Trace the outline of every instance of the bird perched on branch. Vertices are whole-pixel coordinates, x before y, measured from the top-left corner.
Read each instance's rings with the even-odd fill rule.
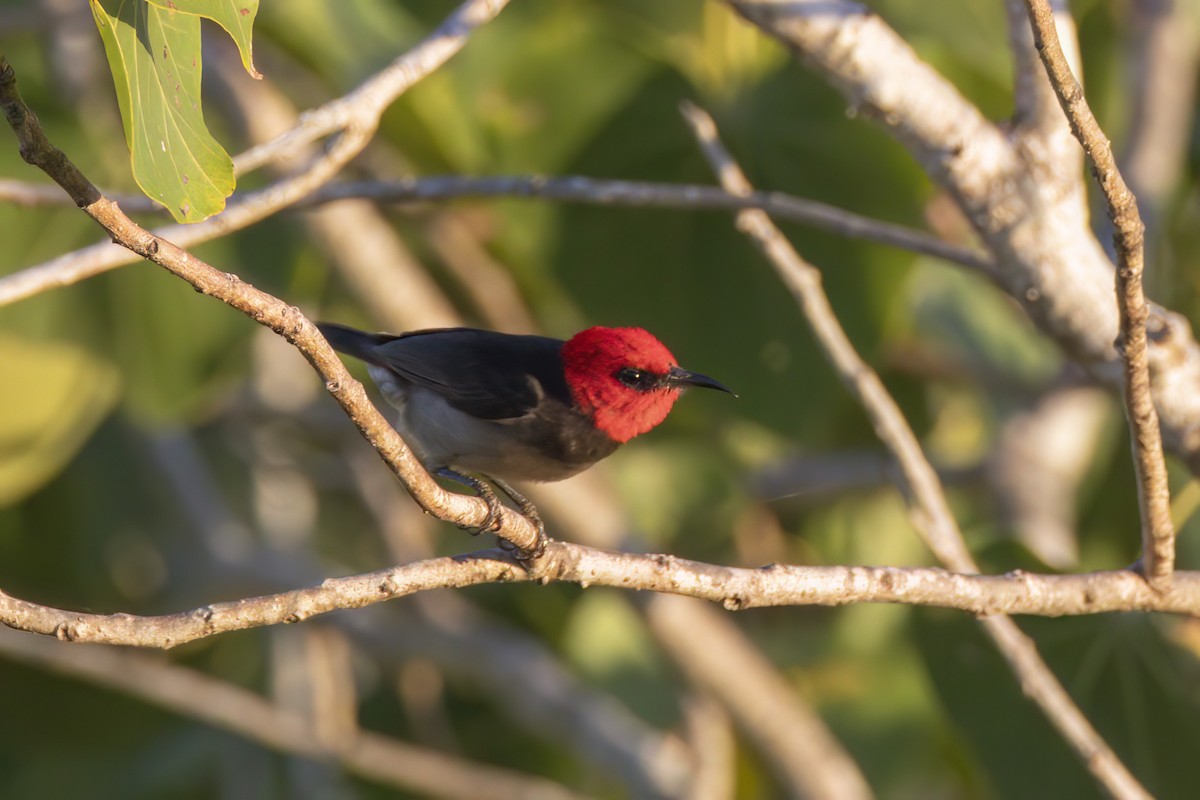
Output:
[[[620,444],[661,424],[685,387],[697,386],[733,392],[711,377],[681,369],[668,349],[644,329],[592,327],[566,341],[540,336],[507,334],[468,328],[429,329],[396,335],[368,333],[337,324],[318,323],[318,327],[334,349],[367,362],[369,373],[388,402],[400,411],[396,428],[429,471],[472,488],[489,504],[489,515],[480,530],[489,530],[499,522],[500,504],[494,492],[471,472],[482,476],[509,495],[538,529],[540,541],[529,557],[539,555],[545,540],[544,528],[535,506],[507,481],[557,481],[572,476],[614,452]]]

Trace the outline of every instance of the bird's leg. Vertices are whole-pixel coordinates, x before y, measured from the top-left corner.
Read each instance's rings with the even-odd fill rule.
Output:
[[[506,482],[492,476],[488,476],[491,483],[501,490],[519,506],[523,515],[533,523],[537,531],[538,538],[534,546],[527,550],[522,550],[519,559],[524,562],[535,560],[543,554],[548,538],[545,532],[545,526],[535,505],[523,494]]]
[[[498,528],[501,521],[501,503],[493,490],[484,482],[474,477],[460,473],[448,468],[444,467],[436,470],[435,474],[439,476],[468,487],[475,491],[477,495],[487,503],[489,511],[482,525],[477,528],[466,525],[458,525],[462,529],[471,531],[472,535],[477,535]]]
[[[507,549],[516,551],[518,560],[526,563],[539,557],[543,554],[548,537],[545,532],[544,524],[536,507],[527,497],[506,482],[487,475],[489,480],[515,502],[537,530],[537,540],[534,546],[528,549],[521,549],[505,539],[501,538],[501,546]],[[488,504],[489,512],[483,524],[478,527],[460,525],[459,527],[470,531],[475,535],[497,529],[500,523],[502,506],[499,499],[489,485],[480,479],[444,467],[436,470],[435,474],[470,488]]]

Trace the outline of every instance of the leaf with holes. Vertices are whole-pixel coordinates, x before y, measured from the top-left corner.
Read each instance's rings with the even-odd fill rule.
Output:
[[[244,67],[249,74],[257,79],[262,77],[254,68],[252,54],[252,28],[258,9],[258,0],[147,0],[148,3],[161,9],[200,16],[212,20],[223,28],[232,38],[238,47]]]
[[[200,95],[201,81],[200,19],[194,15],[164,9],[139,0],[89,0],[112,71],[136,182],[148,196],[164,205],[179,222],[197,222],[222,210],[235,185],[231,158],[209,132],[203,120]]]

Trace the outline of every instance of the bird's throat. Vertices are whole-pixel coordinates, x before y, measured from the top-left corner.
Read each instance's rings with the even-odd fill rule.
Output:
[[[623,396],[596,399],[592,402],[580,403],[590,415],[596,428],[618,443],[625,443],[636,436],[651,430],[666,418],[679,394],[678,390],[663,390],[649,393],[625,392]]]

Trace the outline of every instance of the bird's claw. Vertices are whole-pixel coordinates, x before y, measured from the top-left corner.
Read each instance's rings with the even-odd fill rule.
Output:
[[[515,558],[521,563],[526,566],[544,554],[546,545],[550,540],[545,531],[545,526],[535,505],[527,497],[505,481],[495,478],[491,478],[492,483],[510,497],[520,508],[522,513],[534,526],[537,532],[537,538],[533,546],[527,549],[523,549],[512,543],[502,539],[501,546],[515,553]]]
[[[493,532],[500,529],[502,522],[502,505],[495,493],[487,484],[480,480],[471,476],[462,474],[448,468],[442,468],[435,471],[438,475],[466,486],[472,489],[480,499],[484,500],[488,508],[488,512],[482,524],[478,526],[454,523],[462,530],[466,530],[475,536],[488,532]]]
[[[477,536],[483,533],[493,532],[499,530],[502,524],[502,505],[494,493],[489,492],[478,495],[487,503],[488,512],[482,524],[477,527],[473,526],[464,526],[472,535]]]
[[[526,567],[541,557],[545,553],[546,545],[552,540],[545,532],[544,524],[535,511],[531,514],[525,514],[535,526],[537,533],[537,538],[533,546],[529,548],[522,548],[510,540],[500,537],[499,546],[507,552],[511,553],[516,561]]]
[[[535,526],[537,533],[535,544],[529,548],[522,548],[501,536],[500,547],[514,554],[517,561],[526,566],[543,554],[549,538],[546,534],[544,524],[536,507],[528,498],[504,481],[494,478],[489,479],[519,506],[523,515]],[[469,487],[475,491],[477,496],[484,500],[488,507],[488,513],[481,525],[457,525],[462,529],[470,531],[474,535],[498,531],[502,524],[502,504],[494,491],[480,479],[460,473],[448,468],[442,468],[435,471],[438,475]]]

